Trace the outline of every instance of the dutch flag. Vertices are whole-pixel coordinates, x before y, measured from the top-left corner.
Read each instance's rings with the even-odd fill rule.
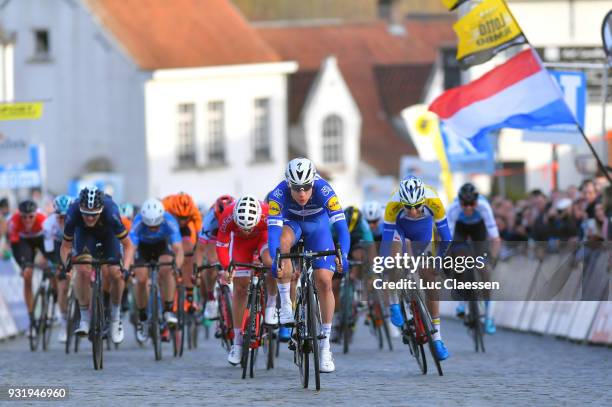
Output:
[[[531,48],[518,54],[502,65],[495,68],[480,78],[466,85],[451,89],[442,94],[429,106],[429,110],[437,114],[445,126],[461,136],[472,137],[502,128],[528,129],[538,125],[565,124],[575,124],[576,120],[564,100],[560,88],[542,65],[538,57]]]

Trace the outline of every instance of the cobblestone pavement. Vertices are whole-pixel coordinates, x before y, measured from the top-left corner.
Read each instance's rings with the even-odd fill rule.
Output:
[[[609,405],[612,398],[612,352],[610,348],[580,345],[553,338],[502,330],[486,338],[487,354],[474,354],[470,340],[460,322],[453,320],[443,320],[442,333],[452,357],[443,363],[444,377],[435,374],[421,375],[406,346],[395,338],[395,351],[379,351],[366,326],[359,324],[349,355],[342,355],[340,348],[335,348],[336,373],[322,375],[322,391],[301,389],[297,368],[292,363],[291,354],[283,343],[275,370],[266,371],[263,357],[259,358],[255,378],[242,380],[240,369],[229,365],[218,340],[201,338],[199,349],[192,351],[186,350],[182,359],[172,358],[170,345],[164,345],[164,359],[158,363],[154,361],[152,347],[140,348],[134,340],[131,326],[126,326],[126,339],[119,349],[104,353],[104,371],[93,371],[89,342],[84,341],[80,353],[66,355],[56,341],[49,352],[30,352],[26,338],[0,342],[0,385],[64,385],[69,387],[69,400],[60,401],[61,405],[175,405],[179,406],[228,404],[233,406],[292,405],[387,405],[391,406],[444,405],[574,405],[578,404]],[[0,399],[0,404],[31,404],[26,402],[12,403]]]

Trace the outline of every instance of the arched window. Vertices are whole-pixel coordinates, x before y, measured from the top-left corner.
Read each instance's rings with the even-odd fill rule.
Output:
[[[323,162],[327,164],[338,164],[343,163],[343,120],[337,115],[328,115],[323,122]]]

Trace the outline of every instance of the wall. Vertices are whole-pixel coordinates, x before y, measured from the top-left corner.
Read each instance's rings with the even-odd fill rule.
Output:
[[[47,169],[47,188],[60,194],[66,191],[69,179],[79,176],[88,160],[101,156],[109,158],[114,170],[125,175],[127,199],[144,200],[147,189],[144,144],[144,81],[149,77],[148,73],[140,71],[130,58],[93,18],[81,2],[72,0],[10,0],[0,11],[0,23],[8,33],[16,33],[14,59],[16,100],[45,100],[43,116],[40,120],[3,123],[0,131],[22,135],[32,142],[45,144]],[[34,31],[37,27],[48,29],[50,34],[50,61],[38,62],[32,59],[34,51]]]
[[[166,70],[156,72],[153,79],[146,83],[147,151],[149,163],[149,195],[160,197],[183,190],[188,192],[198,201],[210,203],[221,194],[238,195],[252,193],[262,198],[282,179],[287,159],[286,86],[286,74],[298,68],[294,63],[247,65],[230,67]],[[179,103],[196,103],[196,126],[197,154],[204,155],[204,140],[206,132],[206,114],[208,101],[224,101],[225,117],[225,147],[227,166],[218,168],[176,169],[177,107]],[[253,108],[254,98],[266,97],[271,99],[271,131],[272,161],[264,163],[252,163],[252,149],[251,145]]]

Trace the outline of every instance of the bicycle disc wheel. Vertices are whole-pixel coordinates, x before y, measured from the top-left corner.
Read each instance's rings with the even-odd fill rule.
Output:
[[[92,293],[92,320],[90,333],[92,344],[92,349],[94,369],[98,370],[103,368],[103,339],[102,337],[103,333],[104,313],[102,307],[102,300],[97,289],[94,289]]]
[[[44,292],[40,288],[35,296],[34,300],[33,313],[33,317],[29,331],[29,337],[30,347],[31,351],[36,351],[40,342],[40,329],[41,321],[44,311]]]
[[[427,364],[423,344],[417,342],[414,313],[412,318],[408,320],[404,302],[402,302],[400,308],[405,322],[402,331],[402,336],[403,342],[409,346],[410,353],[415,359],[420,371],[424,376],[427,372]]]
[[[150,335],[154,349],[154,354],[156,362],[157,361],[161,360],[162,356],[161,344],[160,329],[159,309],[160,305],[158,295],[158,288],[156,284],[152,284],[150,292],[151,310],[151,314]]]
[[[319,319],[317,315],[318,311],[318,306],[317,299],[314,292],[314,288],[312,282],[308,286],[308,336],[310,339],[313,358],[316,390],[320,390],[320,366],[319,332]]]

